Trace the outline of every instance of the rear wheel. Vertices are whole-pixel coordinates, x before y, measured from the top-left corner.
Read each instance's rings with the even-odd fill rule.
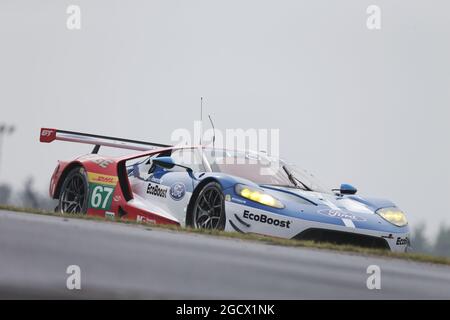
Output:
[[[72,169],[66,177],[63,183],[60,194],[58,207],[56,208],[62,213],[66,213],[75,214],[79,213],[86,214],[87,210],[88,186],[85,170],[80,167]]]
[[[192,224],[194,228],[209,229],[224,230],[225,226],[225,213],[224,196],[220,185],[215,182],[210,182],[201,189],[195,201],[192,212]]]

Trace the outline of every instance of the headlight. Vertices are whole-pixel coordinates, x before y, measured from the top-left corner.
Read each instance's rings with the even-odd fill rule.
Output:
[[[239,184],[235,185],[235,190],[237,194],[245,198],[259,203],[265,205],[270,206],[276,208],[284,208],[284,206],[279,200],[268,194],[264,192],[254,188],[247,186]]]
[[[391,208],[384,208],[377,210],[377,213],[383,218],[389,222],[397,226],[402,227],[408,224],[405,214],[402,211],[397,208],[393,207],[389,207]]]

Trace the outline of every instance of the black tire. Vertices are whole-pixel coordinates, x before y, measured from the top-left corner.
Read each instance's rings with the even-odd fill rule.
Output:
[[[191,227],[199,229],[224,230],[226,220],[224,195],[221,186],[216,182],[211,182],[203,186],[196,197],[190,213],[190,223]]]
[[[76,167],[71,170],[66,177],[62,185],[60,193],[58,205],[56,209],[61,213],[78,214],[86,214],[87,210],[87,206],[89,194],[89,188],[86,175],[84,168],[80,167]]]

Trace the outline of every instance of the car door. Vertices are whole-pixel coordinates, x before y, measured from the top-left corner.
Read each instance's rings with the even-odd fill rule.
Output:
[[[185,225],[186,211],[195,185],[192,174],[188,173],[185,168],[179,166],[175,166],[171,169],[166,169],[154,164],[153,159],[162,156],[167,156],[167,154],[157,154],[136,164],[130,177],[133,192],[136,198],[140,199],[144,206],[149,210],[157,214],[171,215],[177,219],[183,227]],[[191,168],[195,172],[204,171],[197,149],[192,148],[174,149],[170,155],[176,164]]]

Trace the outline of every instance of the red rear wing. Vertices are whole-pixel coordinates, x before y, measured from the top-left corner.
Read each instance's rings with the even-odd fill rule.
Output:
[[[97,153],[100,147],[103,146],[140,151],[146,151],[158,148],[162,148],[173,147],[170,145],[140,141],[120,138],[105,136],[84,133],[48,128],[41,128],[40,135],[40,142],[46,143],[50,143],[56,140],[79,143],[95,145],[93,153]]]

